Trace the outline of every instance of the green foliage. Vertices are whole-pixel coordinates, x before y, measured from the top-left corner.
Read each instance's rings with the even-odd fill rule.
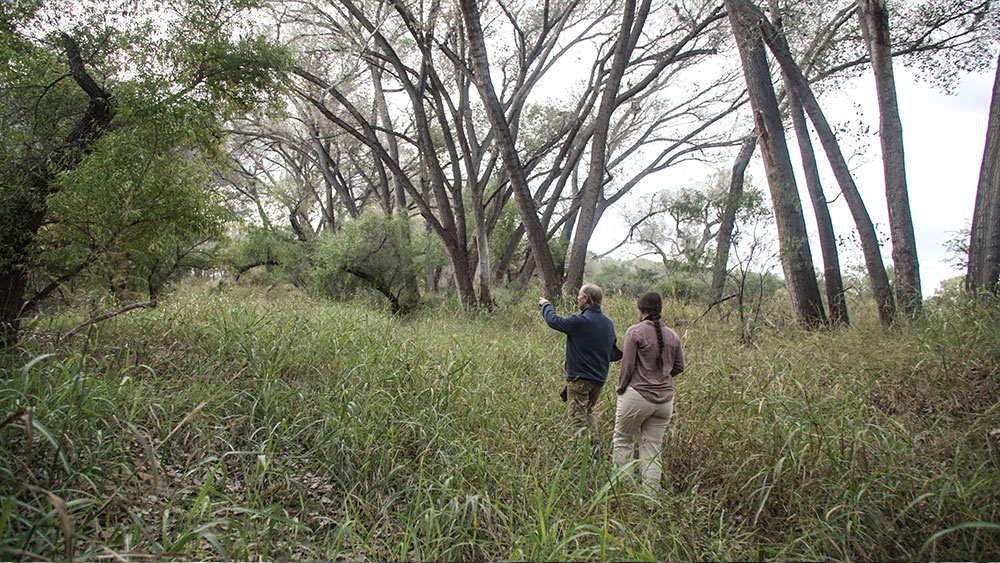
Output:
[[[77,167],[58,176],[55,194],[47,199],[49,224],[40,231],[36,241],[39,257],[38,268],[33,268],[32,276],[41,281],[64,277],[75,268],[86,264],[86,278],[119,280],[133,288],[137,283],[144,286],[157,268],[174,261],[187,249],[219,236],[223,218],[216,203],[204,188],[208,178],[207,166],[194,151],[185,152],[183,143],[169,138],[165,130],[147,122],[131,127],[123,127],[102,138],[92,154]],[[157,142],[173,149],[164,150]]]
[[[667,298],[690,304],[704,303],[707,298],[712,273],[706,269],[696,269],[678,264],[667,273],[662,265],[645,259],[638,259],[630,261],[619,261],[611,259],[604,259],[589,266],[594,270],[589,279],[599,285],[608,293],[631,297],[636,297],[647,291],[657,291]],[[771,297],[784,286],[781,279],[769,273],[746,272],[741,280],[728,279],[723,295],[741,293],[746,303],[758,303]],[[737,301],[720,307],[723,312],[741,306]]]
[[[505,251],[512,238],[514,232],[520,224],[517,208],[514,201],[508,201],[502,211],[496,226],[491,235],[490,246],[491,258],[495,260]]]
[[[268,283],[290,283],[297,286],[306,286],[312,271],[310,254],[314,248],[297,240],[292,234],[258,227],[246,227],[240,234],[229,239],[220,253],[223,264],[238,278],[259,268],[264,269]]]
[[[715,256],[716,240],[724,211],[733,196],[729,193],[731,171],[721,170],[714,173],[700,186],[664,190],[654,195],[645,206],[636,207],[628,212],[629,220],[635,226],[639,245],[651,253],[659,255],[664,265],[674,271],[686,270],[695,272],[711,266]],[[750,239],[757,225],[771,220],[772,212],[762,190],[747,186],[734,203],[736,211],[731,244],[754,243]]]
[[[97,325],[93,333],[54,345],[46,334],[62,325],[38,326],[35,338],[1,356],[0,409],[6,420],[0,434],[0,551],[6,559],[96,559],[109,552],[164,560],[180,552],[193,559],[377,560],[987,560],[1000,554],[1000,485],[993,461],[1000,394],[1000,302],[928,305],[927,318],[884,332],[873,308],[855,307],[851,326],[828,332],[802,331],[789,317],[748,345],[740,344],[740,327],[706,318],[692,323],[700,309],[673,301],[665,302],[665,317],[684,339],[690,367],[677,380],[676,413],[665,441],[666,493],[650,499],[614,477],[609,451],[615,396],[608,385],[597,405],[600,427],[596,449],[568,440],[565,407],[557,400],[564,340],[541,323],[532,294],[497,311],[473,316],[449,305],[395,318],[367,308],[272,292],[266,298],[241,288],[227,294],[185,285],[157,309],[131,313]],[[608,296],[604,308],[622,331],[635,319],[634,300]]]
[[[153,1],[120,5],[103,1],[67,4],[59,1],[4,3],[11,16],[0,29],[0,51],[7,59],[0,76],[3,112],[0,116],[0,135],[6,140],[0,148],[0,227],[5,243],[0,259],[3,274],[26,267],[34,287],[49,289],[74,279],[80,284],[105,283],[156,293],[174,273],[204,263],[202,252],[221,231],[222,214],[207,189],[212,161],[219,154],[223,121],[236,113],[261,110],[277,98],[279,79],[289,63],[284,50],[266,41],[243,20],[254,2],[204,2],[192,0],[168,6]],[[91,100],[69,72],[63,34],[81,47],[85,72],[110,96],[110,125],[81,138],[75,133]]]
[[[418,274],[425,270],[418,247],[414,244],[408,219],[397,215],[389,216],[373,209],[364,213],[360,218],[346,223],[339,232],[326,234],[319,242],[316,255],[316,271],[317,289],[323,294],[332,296],[343,295],[344,290],[350,290],[352,281],[372,288],[387,297],[395,311],[408,310],[415,306],[419,298],[414,286]],[[427,241],[420,241],[419,245],[425,245]]]
[[[660,286],[665,276],[662,267],[646,260],[637,260],[629,262],[623,262],[606,259],[599,265],[599,269],[590,277],[590,281],[597,284],[608,294],[615,293],[627,296],[634,297]]]

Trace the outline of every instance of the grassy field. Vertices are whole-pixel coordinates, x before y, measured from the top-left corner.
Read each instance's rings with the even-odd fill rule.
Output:
[[[873,313],[856,307],[851,328],[806,333],[779,316],[749,333],[699,309],[667,303],[665,317],[685,341],[689,367],[678,379],[677,413],[668,431],[663,459],[669,484],[660,498],[643,498],[612,478],[610,439],[615,397],[609,384],[599,404],[601,431],[596,449],[566,438],[567,420],[560,399],[563,338],[543,325],[532,293],[491,313],[471,313],[450,302],[440,302],[402,319],[364,305],[317,301],[291,291],[181,289],[154,310],[132,311],[65,340],[55,338],[83,319],[68,315],[33,325],[24,344],[0,357],[0,559],[217,560],[1000,560],[1000,306],[993,304],[929,306],[925,318],[887,332],[879,327]],[[608,297],[606,307],[621,336],[636,316],[631,299]]]

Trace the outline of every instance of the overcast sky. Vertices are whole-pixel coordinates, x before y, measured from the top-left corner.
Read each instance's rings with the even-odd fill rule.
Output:
[[[932,296],[943,280],[964,274],[948,266],[945,242],[971,222],[979,171],[983,152],[993,77],[992,73],[963,76],[953,94],[946,94],[929,84],[917,80],[909,69],[896,67],[898,95],[904,138],[908,188],[917,243],[923,294]],[[873,77],[865,76],[834,95],[827,94],[820,102],[832,123],[859,118],[871,128],[867,150],[850,159],[859,189],[880,234],[888,241],[889,234],[879,141],[877,137],[878,115]],[[602,253],[620,241],[628,232],[617,211],[611,210],[604,216],[591,244],[591,251]],[[853,230],[853,221],[828,168],[823,174],[824,189],[832,202],[831,210],[838,236]],[[811,238],[815,238],[815,221],[800,174],[798,178]],[[765,177],[758,152],[748,171],[766,192]],[[860,250],[851,257],[849,248],[840,262],[861,262]],[[817,269],[823,268],[818,245],[814,244],[813,256]],[[883,252],[887,266],[891,263],[891,248],[887,243]],[[851,139],[841,139],[845,154],[851,154]],[[790,143],[794,163],[797,149]],[[816,151],[823,150],[814,138]],[[820,153],[821,167],[826,163]],[[627,254],[619,251],[618,256],[624,258]],[[795,135],[789,132],[790,142]]]

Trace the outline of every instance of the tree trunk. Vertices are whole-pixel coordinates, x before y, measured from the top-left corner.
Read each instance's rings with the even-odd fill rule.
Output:
[[[824,194],[814,151],[801,102],[792,87],[787,73],[782,72],[782,78],[786,88],[788,98],[788,108],[791,115],[801,159],[807,188],[812,204],[817,225],[818,237],[824,264],[824,282],[831,323],[836,324],[849,324],[849,319],[840,266],[835,233],[826,199]],[[770,0],[769,4],[776,29],[783,33],[783,25],[780,8],[777,0]]]
[[[561,281],[556,271],[545,231],[538,217],[525,172],[516,149],[511,130],[502,107],[493,87],[489,72],[489,64],[476,0],[461,0],[460,4],[470,44],[470,54],[472,59],[474,79],[483,101],[489,121],[497,133],[496,142],[501,154],[514,191],[515,199],[538,269],[542,276],[546,298],[557,301],[561,295]]]
[[[911,317],[920,312],[922,298],[917,251],[906,182],[902,128],[898,107],[892,65],[888,18],[885,0],[858,0],[860,24],[870,55],[875,76],[880,117],[880,137],[883,155],[883,161],[895,276],[896,299],[903,313]]]
[[[488,309],[494,305],[490,290],[492,269],[490,261],[489,236],[486,222],[483,191],[484,187],[473,177],[469,181],[472,198],[473,212],[474,216],[477,263],[476,268],[479,280],[479,304]]]
[[[751,158],[757,146],[757,135],[753,134],[745,139],[734,162],[730,180],[730,187],[723,212],[721,217],[717,240],[716,256],[713,268],[713,276],[710,297],[710,303],[715,303],[721,300],[728,272],[728,259],[731,246],[736,214],[741,204],[745,180],[745,172]]]
[[[568,262],[564,288],[568,291],[576,291],[582,286],[587,250],[596,222],[597,208],[606,178],[609,124],[615,109],[621,82],[635,44],[635,38],[643,26],[651,3],[645,0],[636,11],[636,0],[625,0],[619,34],[615,44],[611,68],[607,77],[595,121],[594,134],[591,143],[589,170],[580,195],[580,207]]]
[[[1,209],[4,216],[0,216],[0,232],[3,236],[4,254],[0,265],[0,346],[14,345],[18,339],[21,316],[26,306],[25,299],[28,277],[26,266],[30,261],[33,242],[44,221],[46,213],[46,198],[54,192],[52,181],[59,172],[75,168],[93,143],[106,133],[116,114],[113,96],[93,79],[86,69],[78,43],[67,34],[61,34],[61,40],[66,52],[66,60],[70,75],[76,84],[89,98],[89,102],[76,125],[67,136],[61,146],[47,154],[38,162],[28,164],[26,172],[31,186],[5,186]]]
[[[321,172],[327,190],[334,189],[340,197],[350,217],[355,218],[360,217],[360,212],[349,189],[338,179],[336,170],[337,166],[323,144],[316,125],[311,118],[300,110],[300,118],[307,128],[316,158],[316,162]],[[331,206],[322,209],[330,225],[334,224],[334,212]]]
[[[819,171],[801,103],[797,96],[789,89],[788,95],[789,109],[791,113],[802,160],[807,188],[810,195],[817,224],[817,229],[824,266],[824,281],[831,322],[835,324],[848,324],[849,320],[834,228],[819,176]]]
[[[801,206],[786,142],[781,118],[762,41],[750,15],[742,6],[747,0],[724,0],[739,50],[757,129],[777,225],[782,266],[795,318],[806,325],[820,325],[826,323],[825,314],[814,270]]]
[[[814,125],[830,164],[856,224],[874,297],[879,311],[880,320],[885,327],[892,324],[895,314],[895,305],[881,254],[881,250],[874,227],[834,134],[804,76],[792,57],[787,43],[755,6],[744,2],[743,7],[753,14],[749,17],[761,25],[764,38],[782,69],[789,79],[789,83]]]
[[[20,329],[21,313],[25,304],[24,299],[27,282],[27,273],[20,264],[5,265],[0,274],[0,324],[0,351],[17,343]]]
[[[970,236],[967,287],[970,291],[998,293],[1000,278],[1000,58],[998,58],[998,65],[993,88],[985,145],[978,185]]]
[[[382,85],[381,74],[382,70],[372,64],[371,75],[373,80],[375,100],[378,116],[378,120],[381,124],[382,130],[386,132],[384,135],[388,153],[395,161],[399,161],[399,151],[397,141],[393,133],[394,129],[391,117],[388,111],[388,106],[386,102],[384,89]],[[389,207],[394,208],[405,215],[407,210],[407,204],[405,188],[402,182],[394,175],[392,180],[393,186],[393,200],[386,203]]]

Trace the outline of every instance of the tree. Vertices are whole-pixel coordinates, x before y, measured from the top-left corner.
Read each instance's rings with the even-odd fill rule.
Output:
[[[759,26],[760,32],[780,66],[787,79],[787,83],[801,102],[808,116],[813,123],[839,185],[855,221],[881,322],[887,326],[892,323],[895,315],[895,305],[881,254],[881,249],[872,222],[842,153],[833,130],[826,119],[802,71],[794,61],[787,42],[760,11],[750,3],[741,1],[741,6],[745,11],[747,18]]]
[[[817,164],[802,105],[794,89],[790,87],[788,74],[782,71],[782,78],[786,88],[788,111],[791,115],[804,173],[807,190],[810,196],[816,220],[819,242],[824,265],[824,282],[831,323],[848,323],[848,314],[839,261],[835,232],[821,183]],[[783,33],[783,22],[777,0],[769,1],[776,31]]]
[[[3,184],[0,223],[5,243],[0,268],[0,342],[7,344],[16,341],[21,315],[40,299],[105,256],[145,256],[160,226],[171,236],[204,234],[176,214],[178,230],[169,229],[165,214],[191,208],[169,198],[182,194],[174,180],[198,183],[204,161],[198,155],[210,156],[219,139],[219,117],[261,105],[257,89],[274,85],[275,69],[281,66],[284,54],[250,32],[233,42],[234,16],[246,8],[191,0],[177,11],[139,21],[120,13],[105,17],[115,10],[109,5],[89,6],[76,15],[51,20],[52,5],[18,4],[11,22],[0,27],[0,46],[8,60],[0,76],[3,99],[2,132],[6,140],[0,174]],[[63,198],[71,201],[81,195],[96,205],[118,205],[120,221],[109,223],[106,237],[92,241],[73,256],[72,266],[50,274],[41,272],[47,250],[67,251],[49,243],[67,223],[66,218],[53,216],[51,206]],[[88,196],[82,189],[124,190],[118,198]],[[165,181],[155,176],[169,171],[189,170]],[[120,250],[140,241],[148,241],[130,252]],[[46,27],[46,21],[59,21],[63,28]],[[33,281],[42,286],[32,294],[28,283]]]
[[[772,200],[778,231],[781,262],[795,318],[807,325],[823,324],[826,318],[815,275],[802,212],[788,151],[783,127],[760,34],[756,27],[755,8],[746,0],[726,0],[725,4],[740,54],[749,93]]]
[[[590,236],[595,226],[596,206],[606,178],[609,127],[613,113],[617,106],[617,99],[622,80],[632,53],[641,34],[650,9],[650,0],[624,0],[622,8],[622,19],[612,51],[611,65],[602,89],[601,99],[595,118],[595,130],[591,143],[589,167],[580,198],[580,210],[576,223],[576,234],[574,238],[567,270],[566,288],[574,292],[583,285],[583,273]]]
[[[472,73],[497,138],[496,142],[504,161],[507,174],[511,182],[524,229],[527,234],[538,268],[542,276],[545,294],[551,300],[557,299],[561,293],[559,280],[543,226],[538,218],[526,175],[515,146],[515,142],[503,108],[496,94],[490,75],[490,67],[481,25],[479,10],[475,0],[459,0],[470,45],[470,54],[472,61]],[[489,276],[488,262],[480,265],[482,276]],[[481,196],[477,190],[477,201],[481,202]],[[488,283],[483,279],[481,285]]]
[[[885,0],[858,0],[858,14],[860,25],[870,56],[875,76],[880,120],[879,138],[881,142],[886,194],[888,207],[893,259],[896,275],[896,299],[904,314],[912,316],[919,311],[922,298],[916,246],[906,182],[902,126],[899,114],[893,73],[888,14]]]
[[[474,273],[480,269],[480,301],[485,306],[491,303],[488,237],[507,199],[486,193],[498,160],[485,149],[493,142],[489,132],[481,131],[471,109],[471,79],[466,63],[468,46],[458,18],[448,17],[442,10],[416,14],[402,2],[374,5],[344,0],[326,7],[317,3],[301,3],[302,14],[291,14],[298,21],[314,20],[330,27],[344,44],[331,46],[329,52],[339,58],[343,49],[355,50],[359,64],[368,65],[365,73],[354,67],[336,68],[334,76],[324,76],[326,69],[300,67],[295,73],[304,80],[294,91],[316,108],[330,124],[350,134],[368,148],[381,185],[399,185],[446,249],[461,299],[469,305],[476,302]],[[515,91],[529,87],[530,81],[523,75],[509,86]],[[371,89],[377,89],[375,111],[367,111]],[[364,75],[373,79],[366,87],[355,88]],[[392,103],[404,109],[397,114],[386,115]],[[524,93],[516,94],[519,105],[524,103]],[[541,56],[545,49],[530,56]]]
[[[668,274],[679,269],[695,272],[701,271],[709,266],[710,257],[717,255],[712,247],[717,246],[728,211],[732,213],[732,225],[728,234],[730,242],[743,226],[770,214],[766,207],[764,194],[756,189],[742,190],[734,196],[731,189],[730,171],[719,171],[711,176],[704,186],[665,190],[651,196],[649,205],[629,213],[628,221],[631,225],[628,240],[659,256]]]
[[[968,268],[966,278],[966,285],[969,291],[977,292],[986,291],[996,294],[1000,289],[1000,226],[1000,58],[998,64],[993,87],[984,152],[980,173],[968,247]]]
[[[730,182],[728,194],[721,218],[717,237],[716,254],[713,266],[713,276],[709,299],[712,304],[722,300],[728,269],[729,255],[733,238],[737,212],[740,202],[743,198],[746,169],[757,146],[757,134],[745,136],[733,165],[730,175]]]

